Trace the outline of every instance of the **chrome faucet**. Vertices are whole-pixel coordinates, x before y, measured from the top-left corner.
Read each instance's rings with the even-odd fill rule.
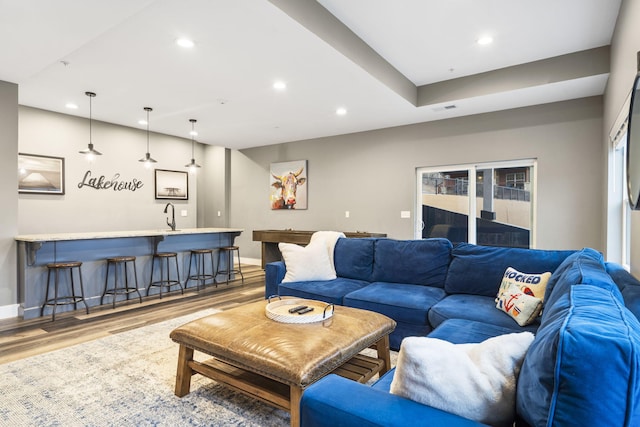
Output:
[[[172,216],[171,220],[170,222],[168,217],[167,219],[167,225],[169,225],[172,231],[176,231],[175,212],[175,208],[173,204],[168,202],[164,209],[164,211],[165,215],[168,211],[169,206],[171,206]]]

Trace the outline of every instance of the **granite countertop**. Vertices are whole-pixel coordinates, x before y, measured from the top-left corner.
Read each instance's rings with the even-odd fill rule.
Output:
[[[179,229],[175,231],[168,229],[141,230],[123,231],[89,232],[65,233],[34,234],[24,235],[19,235],[15,237],[15,241],[34,242],[77,240],[106,239],[113,238],[146,237],[195,234],[207,234],[237,232],[243,232],[243,229],[235,228],[190,228],[186,229]]]

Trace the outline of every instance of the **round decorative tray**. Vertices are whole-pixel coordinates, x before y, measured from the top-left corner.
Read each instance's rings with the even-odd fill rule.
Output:
[[[319,301],[305,299],[293,298],[280,299],[273,301],[271,296],[265,309],[265,313],[267,317],[275,321],[283,323],[291,323],[300,324],[318,322],[328,319],[333,316],[334,309],[334,305]],[[289,310],[301,306],[305,306],[314,310],[299,314],[297,311],[292,313]]]

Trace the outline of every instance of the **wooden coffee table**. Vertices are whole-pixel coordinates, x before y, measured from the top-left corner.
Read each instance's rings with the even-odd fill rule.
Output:
[[[290,412],[292,426],[299,426],[299,404],[302,393],[306,387],[330,373],[334,373],[361,382],[366,382],[376,374],[382,375],[390,369],[389,336],[397,324],[391,319],[378,313],[347,307],[336,306],[333,316],[326,320],[307,324],[292,324],[276,322],[265,315],[266,300],[230,309],[190,322],[173,330],[170,335],[171,339],[180,344],[176,377],[175,394],[180,397],[189,393],[191,376],[198,373],[269,404]],[[196,350],[214,357],[200,363],[193,359]],[[376,347],[378,357],[370,357],[358,353],[369,347]]]

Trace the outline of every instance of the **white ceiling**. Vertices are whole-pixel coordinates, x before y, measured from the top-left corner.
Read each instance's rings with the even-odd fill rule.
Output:
[[[144,106],[152,107],[150,130],[188,138],[191,117],[197,119],[198,141],[237,149],[368,130],[603,94],[608,74],[603,72],[457,98],[438,104],[411,102],[377,72],[393,65],[392,74],[412,90],[428,89],[435,83],[489,72],[610,44],[621,0],[245,0],[0,0],[0,36],[3,46],[0,62],[0,79],[19,84],[19,104],[88,118],[89,102],[85,90],[98,93],[93,100],[93,119],[139,128],[138,120],[145,117]],[[379,56],[376,60],[367,49],[345,50],[345,46],[365,41]],[[177,38],[187,36],[195,41],[195,47],[187,50],[174,44]],[[491,35],[495,42],[484,47],[475,43],[481,35]],[[272,88],[274,80],[286,81],[287,89],[279,92]],[[349,109],[345,117],[334,114],[337,106]],[[80,105],[76,111],[64,107],[69,101]],[[94,135],[94,142],[100,150],[100,135]],[[442,108],[455,103],[455,110]],[[471,85],[473,80],[460,80]]]

